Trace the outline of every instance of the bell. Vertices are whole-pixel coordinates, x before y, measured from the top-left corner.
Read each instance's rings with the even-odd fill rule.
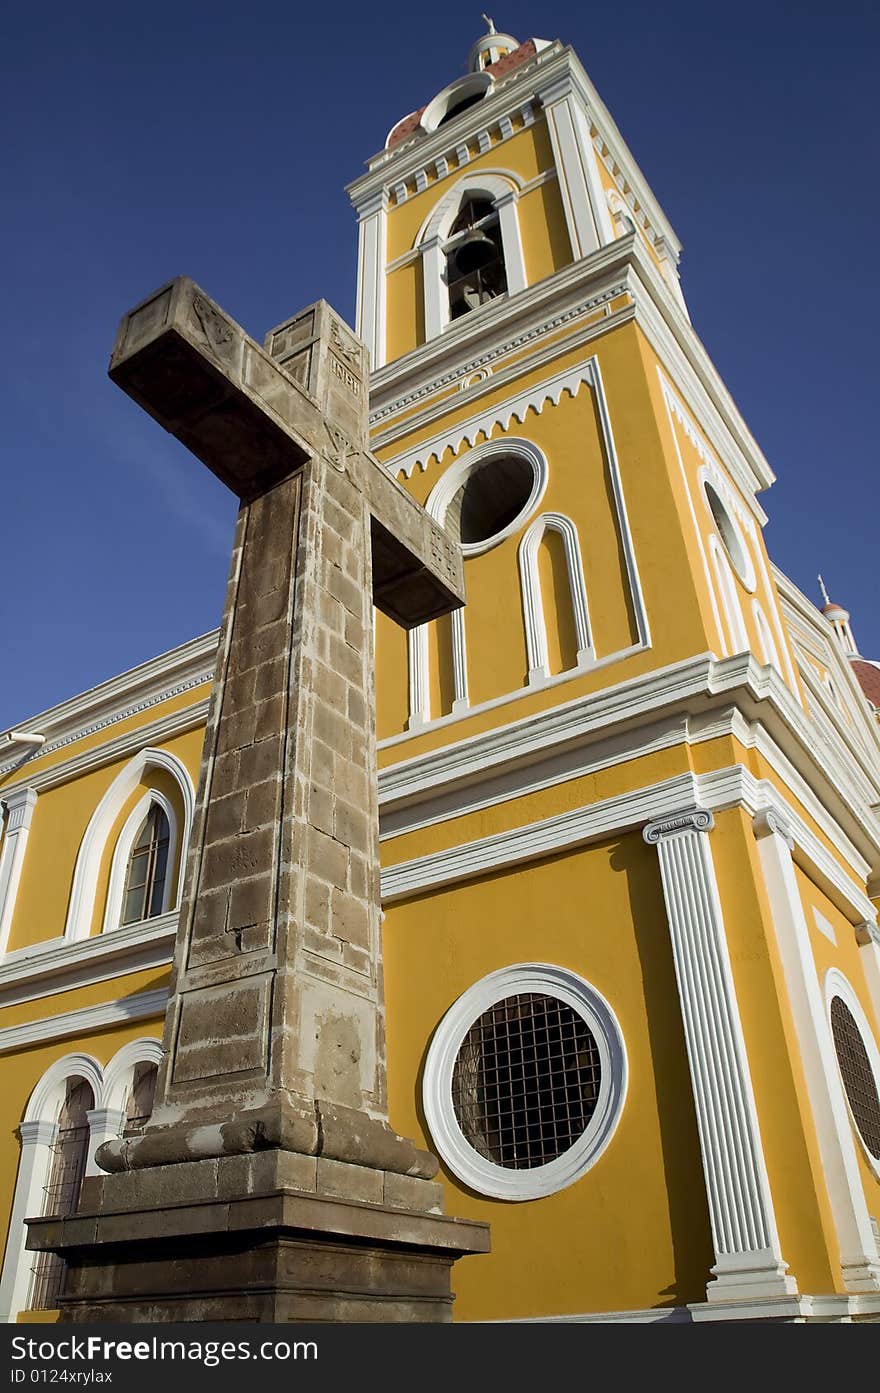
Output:
[[[475,229],[467,233],[453,253],[456,269],[461,275],[469,275],[486,267],[498,257],[498,249],[490,237],[481,229]]]

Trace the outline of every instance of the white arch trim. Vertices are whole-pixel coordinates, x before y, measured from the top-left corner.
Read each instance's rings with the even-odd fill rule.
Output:
[[[111,867],[106,907],[102,930],[104,932],[120,927],[123,907],[123,899],[127,868],[135,839],[145,818],[154,804],[159,806],[165,814],[169,828],[169,841],[167,861],[167,870],[160,913],[166,913],[172,906],[172,874],[177,850],[178,834],[177,819],[173,806],[159,790],[148,790],[137,803],[124,824],[114,851]]]
[[[80,1077],[90,1085],[97,1107],[100,1103],[103,1095],[104,1077],[100,1064],[91,1055],[76,1052],[67,1055],[53,1063],[46,1071],[33,1090],[24,1113],[23,1123],[39,1122],[56,1124],[64,1101],[67,1081],[73,1077]]]
[[[736,653],[747,651],[750,647],[744,624],[732,570],[726,554],[718,537],[713,532],[708,539],[709,549],[714,566],[718,591],[725,619],[726,633],[720,634],[726,651],[722,656],[729,656]]]
[[[782,676],[782,666],[778,651],[768,619],[757,599],[753,599],[752,604],[753,615],[759,637],[762,650],[762,656],[765,663],[773,665]]]
[[[87,1174],[99,1173],[93,1159],[97,1147],[111,1136],[118,1134],[124,1124],[125,1104],[136,1064],[144,1062],[159,1064],[163,1054],[160,1041],[144,1036],[121,1047],[104,1070],[93,1056],[78,1052],[69,1053],[51,1064],[33,1089],[18,1129],[21,1143],[21,1153],[0,1282],[0,1322],[14,1321],[19,1312],[27,1308],[31,1297],[32,1255],[25,1247],[25,1219],[42,1213],[58,1128],[58,1120],[65,1097],[68,1080],[80,1077],[92,1088],[94,1107],[87,1113],[90,1129]]]
[[[447,237],[450,229],[466,195],[484,195],[495,203],[508,198],[518,199],[523,183],[522,178],[511,169],[480,169],[471,170],[453,184],[424,219],[413,243],[415,249],[434,239]]]
[[[147,770],[153,768],[165,770],[174,778],[181,792],[184,812],[178,875],[171,904],[178,904],[195,804],[195,793],[189,774],[182,762],[173,754],[157,748],[147,748],[134,757],[120,772],[103,795],[86,829],[77,859],[64,937],[68,941],[76,941],[89,936],[101,859],[114,822],[124,804],[138,786]]]
[[[427,133],[432,133],[437,130],[449,111],[458,103],[472,96],[488,94],[494,83],[494,76],[484,71],[469,74],[455,80],[437,94],[426,106],[419,121],[420,128]]]
[[[573,522],[563,515],[549,511],[536,518],[522,538],[518,555],[528,662],[527,684],[534,685],[546,681],[549,675],[549,658],[545,612],[538,567],[538,553],[541,542],[548,531],[555,532],[562,537],[575,625],[578,667],[587,667],[596,659],[591,642],[586,586],[577,530]]]
[[[158,1067],[162,1060],[162,1042],[152,1037],[141,1037],[121,1047],[108,1064],[105,1071],[101,1106],[124,1112],[130,1091],[135,1067],[142,1063],[154,1064]]]

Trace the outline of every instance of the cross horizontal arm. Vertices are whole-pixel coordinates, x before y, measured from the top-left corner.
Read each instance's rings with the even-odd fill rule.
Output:
[[[451,538],[366,451],[368,382],[364,347],[323,300],[268,336],[276,357],[261,347],[190,279],[181,276],[153,294],[122,319],[110,361],[109,376],[245,502],[257,498],[311,458],[322,454],[353,481],[366,499],[372,518],[374,604],[405,629],[436,618],[465,602],[461,551]]]

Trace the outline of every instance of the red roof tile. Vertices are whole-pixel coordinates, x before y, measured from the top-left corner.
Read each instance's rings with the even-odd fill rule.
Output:
[[[851,660],[853,670],[867,698],[875,708],[880,708],[880,668],[870,662],[860,659]]]
[[[484,69],[496,79],[505,75],[535,54],[537,50],[533,39],[529,39],[512,52],[503,56],[495,63]],[[420,119],[428,104],[411,113],[401,120],[392,130],[387,141],[387,148],[394,146],[408,137],[417,129]]]

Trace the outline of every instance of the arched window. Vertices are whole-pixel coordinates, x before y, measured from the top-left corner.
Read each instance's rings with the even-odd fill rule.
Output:
[[[120,923],[125,925],[154,917],[163,912],[166,904],[166,889],[170,836],[169,818],[158,802],[153,802],[148,813],[141,823],[128,858]]]
[[[491,199],[467,195],[452,226],[444,248],[450,320],[454,320],[507,291],[507,283],[502,239],[498,211]]]
[[[531,685],[543,683],[551,674],[546,606],[552,601],[552,595],[543,596],[538,552],[548,535],[560,538],[573,626],[573,642],[567,646],[574,649],[574,667],[586,668],[596,659],[591,638],[585,579],[577,531],[572,521],[561,514],[547,512],[536,519],[523,537],[519,550],[519,564],[528,660],[527,683]],[[560,618],[558,612],[553,617],[555,630],[560,633]]]
[[[157,1063],[143,1061],[136,1064],[133,1072],[131,1088],[127,1100],[123,1135],[128,1136],[140,1132],[149,1120],[152,1113],[156,1089],[158,1070]]]
[[[42,1211],[44,1216],[61,1216],[70,1214],[76,1209],[88,1160],[90,1129],[88,1114],[96,1103],[90,1082],[77,1076],[67,1079],[65,1095],[59,1116]],[[55,1309],[63,1285],[66,1263],[60,1255],[42,1251],[35,1258],[29,1307],[35,1310]]]
[[[465,176],[448,190],[424,221],[413,247],[421,253],[426,337],[428,341],[443,332],[452,321],[506,293],[511,296],[527,286],[517,207],[522,181],[511,172],[481,170]]]
[[[112,859],[102,928],[105,932],[173,909],[179,900],[195,800],[193,785],[186,768],[175,755],[160,749],[147,748],[126,764],[105,792],[86,829],[77,858],[64,937],[71,942],[90,936],[102,861],[117,820],[141,784],[150,782],[148,775],[154,768],[171,776],[176,787],[168,798],[156,788],[148,787],[131,810],[118,837]],[[150,861],[149,846],[140,849],[146,854],[135,857],[135,845],[143,834],[156,843]],[[162,835],[152,837],[159,830],[159,813],[153,814],[154,804],[165,817],[167,845],[162,853]],[[139,900],[142,904],[140,917],[130,917]],[[160,900],[158,883],[161,879],[161,908],[151,907]],[[153,827],[144,829],[143,825],[153,815]],[[146,893],[151,872],[152,890]],[[128,905],[128,890],[141,892],[132,894]],[[137,880],[145,872],[148,879]]]

